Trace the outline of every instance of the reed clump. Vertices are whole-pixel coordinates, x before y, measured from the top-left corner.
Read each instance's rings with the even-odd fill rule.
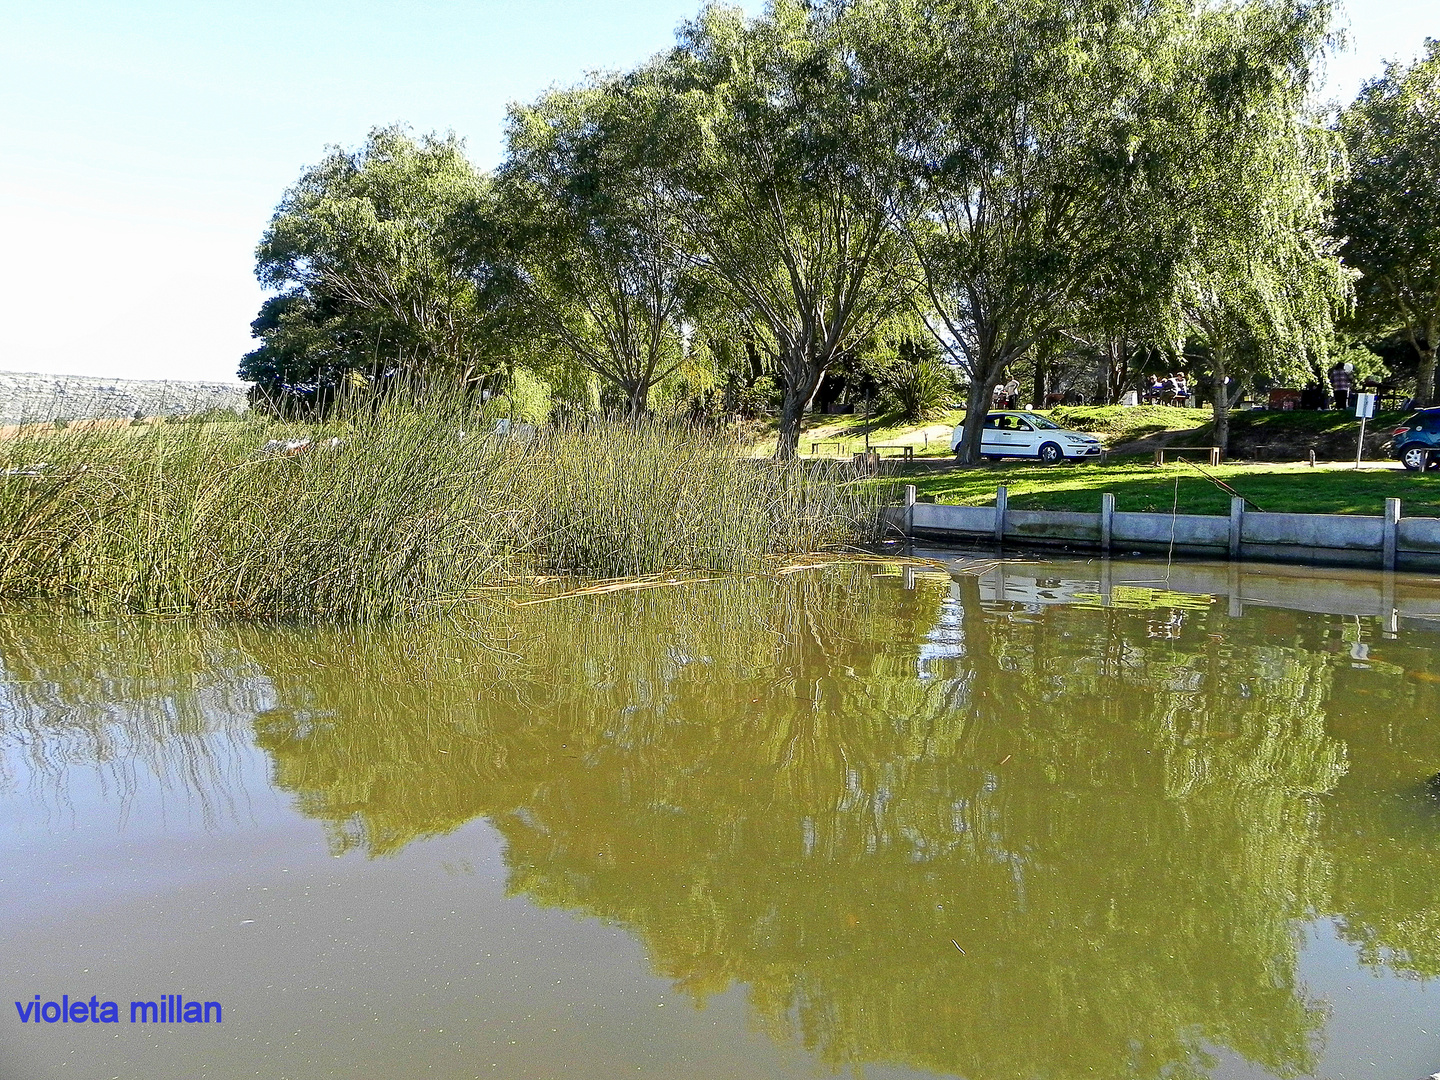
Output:
[[[692,427],[604,422],[497,438],[467,400],[430,397],[354,408],[324,425],[294,425],[257,417],[222,423],[25,428],[0,440],[0,600],[55,597],[81,608],[285,618],[371,619],[418,615],[450,602],[492,594],[494,587],[546,569],[611,578],[675,570],[753,570],[769,555],[826,549],[870,538],[876,530],[876,498],[836,469],[746,461],[723,435]]]
[[[850,482],[838,464],[758,461],[741,456],[730,439],[710,430],[658,423],[625,424],[613,422],[548,432],[543,467],[535,473],[532,501],[538,513],[537,540],[548,564],[560,570],[619,577],[686,569],[741,571],[758,569],[766,555],[825,550],[872,537],[877,517],[876,497]]]

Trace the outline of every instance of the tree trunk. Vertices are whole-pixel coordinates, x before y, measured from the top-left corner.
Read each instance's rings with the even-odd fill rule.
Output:
[[[1032,402],[1034,409],[1043,409],[1048,394],[1049,370],[1049,361],[1048,350],[1040,350],[1035,361]]]
[[[1413,404],[1415,408],[1427,407],[1434,401],[1437,359],[1436,343],[1432,340],[1427,340],[1426,347],[1422,348],[1416,340],[1415,345],[1419,360],[1417,372],[1417,386]]]
[[[648,410],[648,386],[642,381],[626,388],[628,400],[628,419],[632,422],[642,419]]]
[[[1222,457],[1228,457],[1229,449],[1229,426],[1231,407],[1233,402],[1226,374],[1226,359],[1223,351],[1215,349],[1212,367],[1213,377],[1214,443],[1220,449]]]
[[[962,427],[962,437],[956,452],[957,460],[964,464],[977,464],[981,459],[981,445],[984,421],[990,406],[994,389],[998,382],[1000,365],[991,365],[989,370],[982,374],[978,372],[971,382],[967,402],[967,407]]]
[[[785,363],[786,379],[777,440],[776,459],[784,461],[792,460],[797,455],[803,417],[815,395],[824,376],[825,367],[802,361]]]

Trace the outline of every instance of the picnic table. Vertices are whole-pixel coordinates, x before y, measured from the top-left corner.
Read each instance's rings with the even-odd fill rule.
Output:
[[[1210,467],[1218,466],[1221,462],[1222,455],[1219,447],[1184,447],[1158,448],[1154,450],[1154,464],[1158,466],[1164,464],[1166,454],[1176,457],[1182,454],[1204,452],[1207,456]]]
[[[914,458],[914,453],[915,447],[912,445],[892,444],[872,445],[871,449],[876,451],[881,450],[897,450],[902,451],[905,462],[912,462]]]

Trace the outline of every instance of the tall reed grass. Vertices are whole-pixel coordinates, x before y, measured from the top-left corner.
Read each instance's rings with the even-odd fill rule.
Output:
[[[22,429],[0,440],[0,599],[62,598],[81,608],[272,617],[371,619],[417,614],[544,569],[607,577],[687,570],[756,569],[767,555],[823,549],[870,538],[876,529],[876,498],[831,468],[746,461],[723,435],[693,428],[605,422],[538,432],[532,439],[495,438],[462,400],[404,400],[349,413],[316,428],[251,417],[241,422]],[[260,453],[267,440],[312,439],[302,453]]]

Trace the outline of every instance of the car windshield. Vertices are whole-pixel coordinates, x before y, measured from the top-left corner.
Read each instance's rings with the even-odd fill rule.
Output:
[[[1037,428],[1044,430],[1061,430],[1058,425],[1043,417],[1032,414],[1025,414],[1025,418]]]

